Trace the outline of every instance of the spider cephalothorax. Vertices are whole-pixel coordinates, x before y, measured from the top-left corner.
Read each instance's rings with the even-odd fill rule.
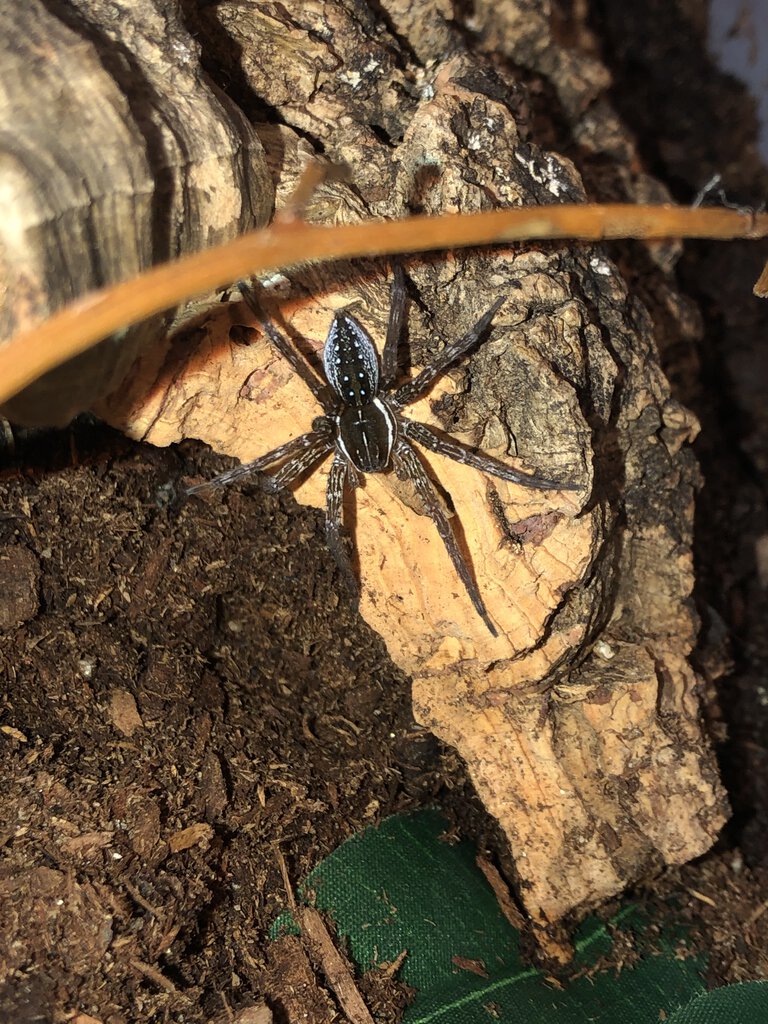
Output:
[[[444,371],[471,348],[486,330],[505,299],[499,299],[462,338],[444,347],[416,377],[396,387],[397,351],[407,294],[401,269],[395,271],[388,328],[380,371],[377,351],[369,335],[353,316],[343,310],[335,315],[324,347],[323,360],[327,384],[321,381],[299,351],[263,315],[254,292],[244,283],[238,284],[244,298],[258,318],[274,346],[308,386],[325,413],[314,420],[311,431],[301,435],[262,456],[191,489],[192,492],[280,464],[268,479],[270,488],[288,487],[333,451],[334,456],[327,483],[326,540],[351,593],[357,597],[357,583],[341,535],[344,488],[358,486],[360,473],[394,472],[401,478],[411,482],[427,514],[431,517],[473,605],[494,637],[497,633],[433,485],[413,443],[510,482],[537,489],[558,490],[575,489],[575,485],[523,473],[422,423],[406,419],[401,410],[421,397]]]

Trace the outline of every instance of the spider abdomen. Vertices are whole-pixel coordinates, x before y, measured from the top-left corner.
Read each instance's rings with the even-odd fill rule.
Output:
[[[368,333],[352,316],[345,312],[340,312],[335,316],[325,344],[323,357],[325,373],[329,383],[337,395],[345,405],[360,408],[365,407],[372,403],[378,392],[379,382],[379,370],[376,349]]]
[[[363,406],[345,406],[336,418],[338,447],[357,469],[363,473],[380,472],[388,467],[397,434],[397,425],[393,413],[381,399],[376,398]]]

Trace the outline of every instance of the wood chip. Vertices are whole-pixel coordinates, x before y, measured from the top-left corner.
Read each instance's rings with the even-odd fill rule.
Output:
[[[502,913],[512,927],[519,931],[525,929],[526,921],[523,915],[516,905],[509,888],[497,868],[479,853],[476,858],[476,863],[493,890]]]
[[[143,727],[143,722],[139,714],[135,700],[132,694],[122,689],[114,689],[110,698],[110,717],[115,728],[125,736],[130,737],[138,729]]]
[[[383,961],[377,965],[378,969],[387,977],[394,977],[397,973],[408,955],[407,949],[403,949],[393,961]]]
[[[747,928],[754,924],[768,909],[768,900],[761,903],[749,916],[746,920],[745,927]]]
[[[321,984],[311,963],[304,942],[296,935],[285,935],[267,945],[267,968],[260,976],[259,989],[272,1006],[279,1007],[281,1024],[331,1024],[339,1019],[338,1009],[330,995]],[[227,1018],[215,1024],[232,1024],[231,1018]]]
[[[249,1007],[244,1008],[234,1014],[230,1019],[232,1024],[272,1024],[273,1018],[272,1012],[266,1004],[262,1003]]]
[[[272,1024],[272,1013],[268,1006],[263,1002],[259,1002],[254,1007],[245,1007],[235,1013],[227,1009],[227,1013],[221,1015],[210,1020],[207,1024]]]
[[[67,853],[86,856],[103,849],[110,845],[114,839],[114,833],[107,831],[94,831],[71,837],[62,842],[62,847]]]
[[[0,726],[0,732],[20,742],[27,743],[28,739],[26,735],[14,727],[10,726]]]
[[[350,1024],[374,1024],[373,1019],[361,996],[346,962],[339,952],[319,912],[313,908],[307,907],[299,910],[299,917],[302,933],[309,941],[329,985],[336,996],[343,1011],[348,1017]]]
[[[138,959],[131,959],[129,963],[131,967],[146,977],[153,981],[161,988],[170,993],[174,994],[178,991],[172,981],[155,968]]]
[[[209,824],[201,822],[192,825],[172,835],[168,841],[169,847],[172,853],[177,853],[190,848],[196,845],[202,841],[210,841],[213,836],[213,829]]]
[[[687,890],[689,894],[699,901],[715,908],[717,907],[717,903],[710,897],[692,888],[688,888]]]
[[[461,970],[465,970],[484,978],[489,977],[485,964],[482,960],[463,957],[458,955],[453,955],[450,960],[454,965]]]

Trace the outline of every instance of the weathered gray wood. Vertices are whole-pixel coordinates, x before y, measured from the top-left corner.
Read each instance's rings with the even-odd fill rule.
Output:
[[[176,5],[157,0],[104,3],[99,0],[50,4],[34,0],[20,5],[4,0],[0,7],[0,274],[3,283],[0,338],[7,337],[89,290],[133,276],[155,263],[229,239],[269,217],[273,191],[258,139],[238,108],[207,80],[199,65],[199,46],[184,27]],[[4,413],[17,422],[44,424],[62,423],[121,383],[140,350],[161,336],[169,318],[161,316],[112,339],[42,379],[6,405]]]

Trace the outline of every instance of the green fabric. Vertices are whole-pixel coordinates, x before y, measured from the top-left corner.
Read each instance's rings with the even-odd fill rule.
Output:
[[[680,1009],[668,1020],[667,1024],[768,1024],[768,982],[756,981],[719,988],[698,997]]]
[[[475,863],[475,852],[470,843],[452,844],[441,837],[447,825],[437,812],[422,812],[413,816],[392,818],[345,843],[311,873],[303,889],[303,897],[331,915],[340,935],[348,939],[350,954],[361,972],[381,963],[394,961],[403,950],[408,951],[398,976],[418,990],[416,999],[405,1015],[405,1024],[491,1024],[496,1019],[513,1024],[656,1024],[704,991],[701,958],[689,956],[682,935],[653,937],[657,952],[618,973],[608,970],[561,983],[563,990],[519,957],[519,937],[500,912],[495,896]],[[611,948],[609,927],[593,918],[582,926],[575,939],[577,967],[592,965]],[[610,928],[642,930],[640,914],[631,907],[623,909]],[[456,966],[451,957],[478,962],[488,978]],[[676,1024],[690,1024],[686,1018],[675,1019]]]

